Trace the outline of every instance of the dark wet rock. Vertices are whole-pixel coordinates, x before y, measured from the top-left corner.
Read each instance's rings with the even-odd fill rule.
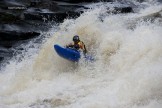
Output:
[[[8,56],[9,57],[13,55],[13,51],[0,47],[0,57],[3,57],[1,58]]]
[[[43,0],[32,0],[32,2],[31,2],[26,3],[26,5],[21,3],[21,4],[15,6],[22,7],[28,7],[25,9],[25,8],[19,10],[13,10],[15,9],[10,10],[8,9],[6,10],[11,12],[7,13],[2,13],[7,11],[0,12],[1,17],[2,16],[0,19],[1,22],[2,20],[2,23],[7,23],[18,21],[31,20],[48,21],[56,21],[61,22],[66,18],[71,17],[69,18],[74,18],[78,17],[82,12],[83,14],[83,9],[89,9],[89,8],[84,6],[82,3],[83,2],[96,2],[99,0],[78,0],[80,1],[72,0],[46,0],[48,1]],[[122,6],[124,7],[115,7],[113,13],[125,13],[132,12],[133,9],[132,8],[127,6],[128,7]],[[111,0],[103,0],[107,2],[113,1]],[[33,2],[36,1],[35,5],[31,5],[31,3],[35,3]],[[71,3],[75,3],[76,4],[71,4]],[[81,3],[81,4],[77,4],[77,3]],[[9,5],[5,6],[8,7],[8,6]],[[14,14],[17,13],[16,15]]]
[[[51,3],[42,2],[42,3],[36,6],[28,8],[25,12],[24,10],[24,19],[27,20],[34,20],[51,21],[62,22],[65,18],[69,17],[71,18],[75,18],[79,16],[83,11],[83,9],[88,9],[88,8],[81,5],[65,3],[63,1],[63,3],[61,2],[51,1]]]
[[[136,0],[139,2],[144,2],[144,0]]]
[[[0,63],[3,59],[4,61],[4,57],[0,57]]]
[[[0,12],[2,15],[5,14],[4,18],[7,14],[7,16],[15,17],[19,19],[24,10],[28,9],[26,8],[28,7],[20,3],[10,0],[4,0],[0,1]]]
[[[132,7],[114,7],[114,9],[113,13],[117,14],[118,13],[129,13],[133,12],[133,11]]]
[[[4,47],[0,47],[0,62],[8,58],[11,58],[13,55],[13,51],[5,48]]]
[[[50,11],[50,7],[47,9],[34,8],[30,8],[24,12],[24,16],[25,20],[36,20],[47,21],[51,21],[62,22],[64,19],[69,18],[75,18],[79,17],[82,12],[83,14],[83,10],[88,9],[90,8],[84,6],[80,4],[81,5],[74,4],[76,5],[72,4],[56,2],[55,5],[57,6],[55,6],[57,10],[58,11],[52,11],[52,8]],[[117,14],[118,13],[128,13],[133,12],[133,10],[131,6],[123,5],[119,6],[121,7],[114,6],[114,7],[113,11],[110,12],[108,7],[107,11],[108,9],[108,12]],[[114,5],[113,2],[112,5]]]
[[[83,2],[87,3],[98,2],[102,1],[103,2],[113,2],[113,0],[56,0],[54,1],[59,1],[71,3],[83,3]]]
[[[158,0],[158,2],[162,3],[162,0]]]
[[[0,63],[4,60],[4,59],[5,58],[0,56]]]
[[[40,35],[40,33],[34,32],[23,32],[9,31],[3,31],[1,32],[0,30],[0,41],[9,41],[14,40],[12,41],[24,40],[32,38],[36,36]]]
[[[34,32],[32,31],[37,32],[39,33],[40,31],[43,32],[47,31],[51,26],[52,28],[52,24],[54,23],[50,22],[49,23],[45,22],[47,23],[40,21],[36,21],[38,20],[32,21],[33,20],[29,21],[24,21],[26,20],[18,22],[10,23],[10,24],[8,23],[4,24],[0,24],[0,29],[1,33],[2,31],[6,32],[4,31],[9,31],[24,32]]]
[[[12,14],[8,13],[0,12],[0,20],[1,24],[4,23],[12,23],[17,21],[18,19],[19,21],[19,17],[16,16]]]
[[[7,47],[5,48],[10,48],[11,47],[19,41],[24,40],[30,39],[35,37],[39,35],[40,35],[40,33],[34,32],[23,32],[9,31],[0,31],[0,46]]]
[[[69,18],[74,18],[78,17],[81,13],[82,12],[76,12],[70,11],[72,12],[62,12],[48,13],[24,13],[25,19],[28,20],[41,20],[45,22],[46,21],[51,21],[62,22],[64,19]]]
[[[0,46],[2,46],[6,48],[11,48],[15,43],[16,45],[16,41],[0,41]]]

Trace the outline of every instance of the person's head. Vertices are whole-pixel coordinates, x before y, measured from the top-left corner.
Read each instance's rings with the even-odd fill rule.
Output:
[[[73,38],[74,43],[76,43],[80,41],[78,34],[77,36],[76,34]]]

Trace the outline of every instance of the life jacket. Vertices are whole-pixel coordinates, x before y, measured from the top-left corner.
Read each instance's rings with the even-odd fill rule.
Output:
[[[88,52],[87,51],[85,45],[82,41],[79,41],[76,45],[74,42],[74,48],[78,50],[80,49],[83,50],[84,53]]]

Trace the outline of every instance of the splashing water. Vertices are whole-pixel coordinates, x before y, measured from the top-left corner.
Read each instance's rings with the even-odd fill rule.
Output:
[[[45,108],[161,108],[162,104],[162,37],[162,27],[159,20],[151,21],[136,20],[142,17],[149,15],[162,9],[161,5],[148,6],[150,7],[141,10],[137,13],[125,14],[107,14],[105,7],[102,5],[98,7],[88,11],[75,20],[73,19],[67,19],[59,26],[57,31],[52,30],[49,32],[54,32],[54,35],[47,39],[40,49],[39,53],[33,53],[33,50],[29,50],[28,53],[32,53],[32,56],[25,56],[23,60],[19,63],[14,59],[0,72],[0,107],[7,108],[36,108],[40,107]],[[89,52],[94,54],[96,61],[93,63],[86,63],[82,60],[77,64],[65,60],[59,57],[55,52],[53,48],[53,44],[59,44],[63,46],[72,41],[72,36],[77,33],[86,45]]]

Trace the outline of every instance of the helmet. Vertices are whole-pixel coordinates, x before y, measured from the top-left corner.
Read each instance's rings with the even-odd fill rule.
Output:
[[[78,34],[77,36],[76,34],[73,38],[74,43],[76,41],[80,41]]]

